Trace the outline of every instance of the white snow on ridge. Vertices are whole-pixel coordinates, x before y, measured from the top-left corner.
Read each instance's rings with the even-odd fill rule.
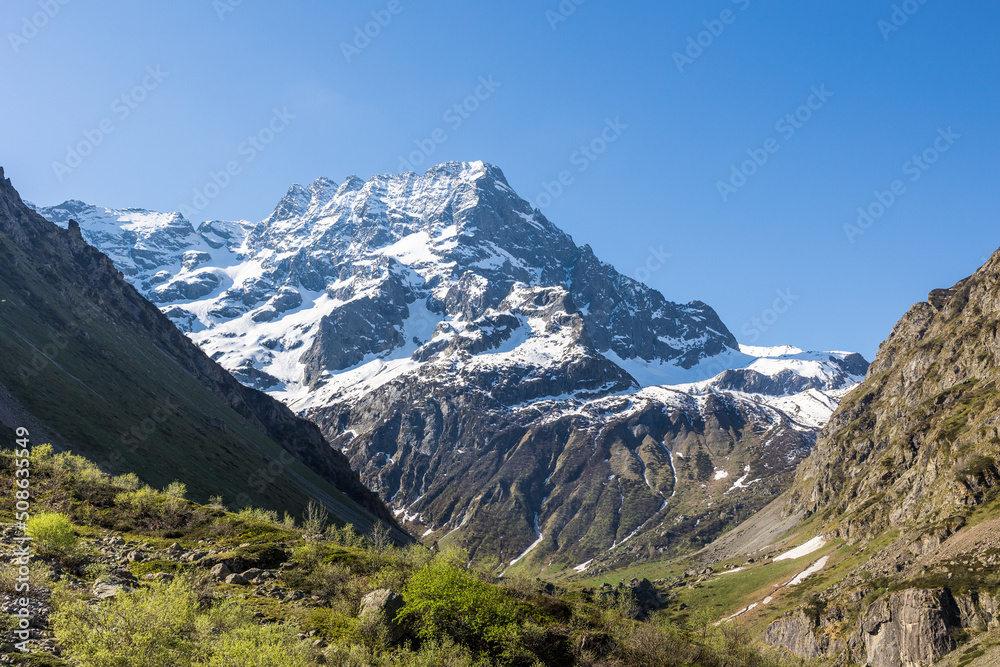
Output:
[[[754,357],[730,349],[720,354],[704,360],[687,370],[674,362],[666,363],[658,361],[649,361],[639,358],[623,359],[611,350],[603,352],[604,356],[627,372],[643,387],[658,386],[674,386],[683,391],[679,386],[710,380],[726,370],[742,368],[753,362]]]
[[[593,354],[551,318],[529,312],[544,270],[512,245],[478,235],[478,222],[466,212],[480,206],[480,181],[492,168],[482,162],[436,166],[422,175],[376,176],[365,182],[350,176],[341,184],[322,178],[307,186],[293,185],[275,211],[260,223],[209,221],[195,228],[183,215],[134,209],[110,210],[71,201],[45,210],[64,227],[71,216],[79,221],[86,240],[105,251],[143,293],[159,299],[159,305],[216,361],[243,378],[257,370],[278,380],[265,390],[298,412],[371,393],[397,378],[424,371],[427,364],[439,365],[460,382],[463,374],[515,367],[532,369],[536,377],[563,366],[569,358]],[[619,383],[542,398],[507,408],[514,410],[540,405],[553,415],[578,413],[598,420],[611,413],[624,415],[657,400],[670,408],[705,414],[707,395],[719,391],[712,382],[727,370],[750,369],[769,377],[805,376],[819,384],[841,382],[829,357],[848,353],[808,352],[793,346],[761,347],[741,345],[685,369],[675,363],[621,358],[611,350],[602,354],[630,374],[642,388],[622,390]],[[321,320],[347,304],[363,298],[382,299],[387,284],[399,285],[417,300],[407,304],[409,318],[393,327],[404,343],[396,349],[366,356],[347,369],[326,372],[315,390],[305,384],[303,354],[319,333]],[[463,295],[472,300],[483,296],[490,286],[489,273],[509,265],[523,273],[505,301],[516,304],[521,325],[497,346],[472,355],[434,354],[413,358],[415,352],[430,341],[446,344],[453,338],[480,338],[497,333],[428,309],[428,295],[442,302],[461,279]],[[840,389],[813,389],[787,397],[726,391],[729,396],[761,405],[760,415],[787,414],[801,431],[825,425],[842,394]],[[544,218],[521,206],[515,210],[523,234],[559,234]],[[689,338],[660,335],[661,342],[681,350],[695,349],[720,332],[707,327]],[[302,279],[302,272],[280,267],[304,263],[323,268],[324,286]],[[279,297],[299,295],[302,303],[293,308],[278,304]],[[497,192],[516,196],[508,186],[495,182]],[[732,487],[744,489],[745,475]]]

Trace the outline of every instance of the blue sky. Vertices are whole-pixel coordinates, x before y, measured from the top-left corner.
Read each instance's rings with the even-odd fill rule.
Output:
[[[0,162],[26,199],[46,205],[73,198],[105,206],[194,211],[193,219],[263,219],[293,182],[401,171],[401,158],[431,164],[451,160],[484,160],[499,165],[517,191],[598,256],[678,301],[701,300],[713,305],[742,342],[862,351],[869,358],[909,305],[973,272],[1000,243],[999,209],[1000,6],[987,1],[847,0],[803,3],[719,0],[695,3],[552,0],[496,2],[385,0],[346,3],[183,0],[161,3],[108,0],[6,0],[1,10],[0,79]],[[203,201],[194,196],[232,162],[239,173]],[[86,156],[67,156],[67,146],[93,144]],[[562,172],[566,183],[557,197],[544,196]],[[874,214],[858,226],[859,206]],[[367,27],[373,38],[355,39]]]

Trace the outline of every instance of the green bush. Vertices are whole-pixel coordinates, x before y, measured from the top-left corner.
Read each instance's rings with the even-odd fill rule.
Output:
[[[309,647],[296,639],[294,628],[281,625],[261,625],[256,622],[251,611],[236,601],[227,601],[206,607],[199,603],[194,583],[181,577],[168,584],[157,584],[130,594],[120,595],[94,606],[81,599],[71,599],[61,603],[53,619],[55,634],[70,659],[89,667],[301,667],[313,664]]]
[[[27,524],[26,533],[31,538],[42,553],[58,556],[70,556],[75,552],[78,540],[71,523],[66,515],[53,512],[41,512],[30,518]]]
[[[123,492],[116,495],[114,499],[115,504],[124,509],[129,510],[137,516],[159,516],[160,512],[160,506],[164,500],[164,495],[147,485],[137,489]]]
[[[192,664],[197,644],[196,638],[197,600],[180,580],[169,585],[152,587],[127,595],[120,595],[98,606],[92,606],[81,600],[67,601],[52,618],[56,637],[65,648],[68,657],[85,665],[96,667],[169,667]]]
[[[207,660],[194,663],[200,666],[209,667],[304,667],[316,664],[311,658],[308,647],[301,642],[285,627],[276,625],[243,625],[222,634],[215,640],[211,656]]]
[[[469,571],[455,564],[440,558],[430,563],[413,575],[404,590],[405,605],[397,617],[401,621],[412,624],[418,637],[427,639],[447,637],[480,653],[499,650],[503,646],[510,643],[520,630],[518,609],[502,590],[479,579]]]

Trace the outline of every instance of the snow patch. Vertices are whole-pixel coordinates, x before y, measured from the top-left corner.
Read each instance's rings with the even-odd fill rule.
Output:
[[[829,559],[829,556],[823,556],[809,567],[794,578],[788,582],[787,586],[794,586],[802,583],[808,577],[822,570],[826,565]]]
[[[820,549],[828,543],[822,536],[816,536],[807,542],[784,553],[773,559],[774,562],[785,560],[792,560],[800,558],[810,554]]]

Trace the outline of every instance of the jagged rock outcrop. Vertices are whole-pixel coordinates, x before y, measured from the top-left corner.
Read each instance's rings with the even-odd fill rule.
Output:
[[[934,292],[931,301],[915,305],[901,320],[881,347],[864,383],[844,401],[819,439],[814,455],[803,465],[789,507],[836,518],[838,533],[850,542],[865,542],[888,527],[927,526],[946,521],[994,498],[1000,476],[1000,394],[997,383],[1000,377],[1000,252],[976,273],[949,290]]]
[[[765,644],[784,648],[797,657],[806,659],[819,658],[838,651],[842,649],[842,643],[832,641],[829,635],[822,632],[820,628],[821,619],[815,615],[808,615],[805,610],[799,609],[780,619],[770,624],[766,630],[762,639]]]

